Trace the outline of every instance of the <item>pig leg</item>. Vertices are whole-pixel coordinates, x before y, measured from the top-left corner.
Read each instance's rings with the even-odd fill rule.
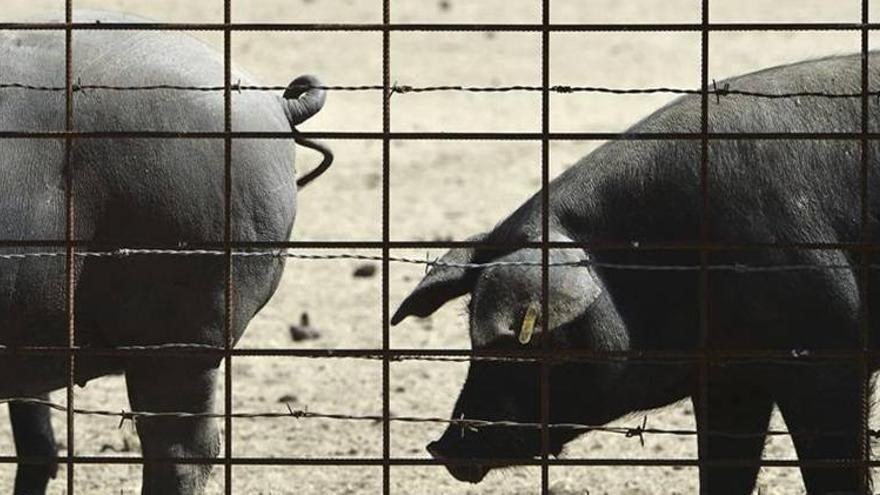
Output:
[[[9,411],[16,451],[18,457],[43,458],[44,462],[31,464],[25,463],[20,463],[17,468],[14,491],[14,495],[41,495],[45,493],[49,478],[55,478],[57,471],[57,449],[50,419],[50,410],[46,405],[26,402],[9,402]],[[49,398],[46,394],[38,397],[48,402]]]
[[[699,456],[701,460],[715,461],[736,460],[756,461],[755,465],[706,465],[700,467],[700,485],[702,494],[748,495],[753,492],[759,468],[757,462],[761,458],[773,403],[768,393],[758,387],[716,380],[710,381],[706,404],[701,406],[699,394],[693,398],[700,438]],[[713,433],[726,433],[734,435],[718,435]],[[707,410],[700,414],[704,406]]]
[[[219,452],[219,437],[215,418],[139,417],[136,421],[137,431],[142,444],[144,459],[142,495],[160,494],[191,495],[203,493],[211,468],[211,464],[176,464],[169,462],[150,462],[150,458],[214,458]],[[130,363],[126,368],[126,378],[130,403],[134,411],[208,413],[213,412],[214,390],[217,372],[216,362],[206,363],[195,357],[183,358],[148,358]]]
[[[800,461],[860,460],[867,445],[860,440],[860,427],[863,423],[863,406],[861,397],[860,374],[852,365],[846,370],[830,366],[815,366],[811,369],[801,368],[797,374],[793,373],[785,388],[780,388],[777,400],[789,431],[793,432],[793,442]],[[808,494],[844,493],[848,494],[867,493],[867,471],[857,466],[802,466],[801,471]],[[815,388],[809,384],[822,384]]]

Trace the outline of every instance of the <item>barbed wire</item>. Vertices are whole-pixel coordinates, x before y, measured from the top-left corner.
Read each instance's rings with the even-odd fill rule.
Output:
[[[415,86],[396,83],[386,88],[393,94],[444,92],[492,93],[511,92],[540,92],[547,91],[560,94],[585,93],[624,95],[647,95],[654,94],[699,95],[705,93],[718,97],[729,96],[742,96],[773,99],[811,97],[837,99],[862,98],[863,92],[852,92],[798,91],[773,93],[757,91],[731,89],[728,82],[720,87],[713,81],[713,87],[707,90],[667,87],[621,88],[597,86],[555,85],[546,87],[538,85],[513,85],[491,86],[463,85],[441,85]],[[225,85],[178,85],[172,84],[126,85],[87,84],[78,79],[72,86],[72,92],[85,92],[91,90],[118,91],[172,91],[217,92],[227,90]],[[229,86],[230,91],[239,93],[247,91],[283,91],[289,89],[309,90],[314,89],[347,92],[384,91],[386,87],[382,85],[246,85],[239,81]],[[0,83],[0,89],[18,89],[51,92],[67,91],[65,86],[38,85],[16,82]],[[880,98],[880,90],[867,91],[864,95]]]
[[[349,253],[335,254],[310,254],[298,253],[283,249],[265,250],[233,250],[230,256],[244,258],[265,257],[320,261],[347,260],[381,262],[387,259],[389,262],[423,265],[429,268],[436,267],[471,269],[487,269],[505,267],[593,267],[624,270],[667,271],[698,271],[702,270],[742,272],[777,272],[807,270],[852,270],[857,268],[847,264],[797,264],[757,265],[741,263],[700,265],[644,264],[600,262],[589,258],[584,260],[549,262],[545,265],[542,261],[506,261],[472,262],[465,263],[407,257],[369,255]],[[74,257],[91,258],[127,258],[133,256],[227,256],[227,251],[216,249],[182,249],[120,248],[115,250],[95,251],[74,251]],[[66,250],[0,254],[0,261],[10,261],[37,258],[62,258],[67,256]],[[880,264],[869,264],[870,269],[880,269]]]
[[[228,416],[237,419],[272,419],[283,418],[306,419],[321,419],[347,421],[364,421],[377,423],[384,420],[382,415],[330,413],[311,411],[307,409],[294,409],[289,402],[285,402],[286,411],[274,412],[213,413],[209,412],[197,413],[177,411],[172,412],[120,411],[74,408],[73,412],[78,415],[120,418],[120,428],[128,420],[136,420],[140,418],[206,418],[221,419]],[[640,438],[644,446],[644,434],[687,436],[698,436],[697,430],[653,428],[647,427],[647,416],[643,416],[642,423],[634,427],[620,426],[593,425],[578,423],[547,423],[546,428],[586,432],[598,432],[624,435],[628,438]],[[458,426],[465,430],[475,431],[488,427],[517,428],[538,430],[545,426],[538,422],[520,422],[508,420],[488,420],[464,418],[447,418],[424,416],[389,416],[389,421],[403,423],[428,423]],[[723,431],[706,431],[701,433],[718,436],[741,438],[772,436],[817,436],[816,432],[804,433],[770,429],[765,432],[739,433]],[[66,412],[68,408],[63,405],[40,399],[28,398],[5,399],[1,402],[19,401],[41,404],[56,410]],[[853,431],[826,431],[821,432],[823,436],[851,435]],[[866,434],[871,438],[880,438],[880,430],[868,429]]]
[[[447,418],[427,416],[399,416],[391,415],[387,419],[395,423],[441,424],[460,427],[463,433],[467,431],[475,432],[485,428],[504,428],[538,430],[545,428],[556,430],[565,430],[577,432],[596,432],[622,435],[628,438],[638,438],[644,447],[644,435],[696,436],[702,434],[735,438],[752,438],[770,436],[837,436],[852,435],[856,430],[794,432],[787,430],[770,430],[757,432],[700,431],[678,428],[656,428],[647,426],[648,416],[643,416],[641,423],[635,426],[619,426],[595,425],[568,422],[543,424],[539,422],[521,422],[509,420],[490,420],[466,418]],[[140,419],[221,419],[229,417],[235,419],[278,419],[282,418],[303,419],[315,419],[379,423],[385,420],[384,415],[370,414],[353,414],[318,412],[303,408],[293,408],[289,402],[284,402],[286,410],[282,411],[217,413],[213,412],[166,411],[160,412],[92,409],[75,407],[71,411],[76,415],[119,419],[118,428],[122,427],[126,421],[136,421]],[[69,408],[65,405],[42,399],[29,397],[14,397],[0,400],[0,404],[14,402],[36,404],[61,412],[68,412]],[[880,439],[880,430],[869,428],[865,430],[867,438]]]

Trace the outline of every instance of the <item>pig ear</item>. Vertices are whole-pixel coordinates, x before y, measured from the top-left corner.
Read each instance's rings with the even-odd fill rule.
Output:
[[[473,263],[475,259],[476,249],[470,248],[459,248],[450,250],[439,260],[439,264],[433,266],[414,290],[401,304],[391,319],[391,325],[396,325],[409,316],[427,317],[451,299],[464,295],[472,289],[480,269],[449,266],[443,264],[458,264]],[[480,234],[466,240],[470,242],[481,242],[488,238],[487,234]]]

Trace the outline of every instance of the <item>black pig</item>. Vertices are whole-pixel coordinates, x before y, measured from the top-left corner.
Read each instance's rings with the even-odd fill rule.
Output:
[[[725,81],[732,93],[708,101],[708,204],[702,205],[700,139],[616,140],[597,149],[550,183],[549,238],[556,243],[549,253],[548,315],[531,314],[542,305],[540,266],[500,266],[478,269],[436,265],[391,318],[394,325],[409,315],[425,317],[453,298],[468,294],[472,346],[476,349],[503,349],[527,346],[604,351],[697,351],[705,343],[713,354],[702,383],[699,360],[666,361],[613,358],[554,363],[549,370],[549,423],[602,424],[636,411],[661,407],[689,397],[695,402],[700,435],[701,487],[704,493],[749,494],[754,487],[772,407],[778,405],[794,441],[808,493],[863,493],[869,484],[864,471],[853,463],[827,463],[823,460],[861,460],[868,445],[860,431],[865,415],[861,393],[866,385],[862,361],[855,358],[812,359],[819,353],[859,350],[876,340],[880,318],[871,318],[868,342],[859,327],[862,304],[870,315],[880,314],[880,301],[867,287],[880,287],[876,271],[862,275],[859,243],[864,240],[862,227],[861,144],[856,135],[823,139],[795,138],[778,133],[858,133],[862,130],[861,57],[839,56],[778,67]],[[537,422],[541,420],[538,364],[473,362],[452,416],[456,418]],[[541,454],[540,431],[526,428],[490,427],[468,430],[454,425],[427,449],[458,479],[478,483],[490,469],[488,458],[527,459]],[[499,246],[542,240],[542,195],[536,194],[490,232],[473,238],[500,249],[453,249],[441,260],[452,264],[503,261],[541,263],[540,249],[504,249]],[[702,98],[692,95],[678,99],[631,128],[632,133],[700,132]],[[868,143],[867,214],[869,232],[879,232],[878,142]],[[744,351],[813,356],[800,360],[730,359],[731,353]],[[550,454],[558,453],[577,432],[553,427],[550,437]],[[812,91],[852,95],[844,98],[800,97],[770,98],[753,95]],[[880,57],[871,54],[869,80],[872,89],[880,84]],[[702,280],[700,244],[705,235],[711,247],[705,260],[713,268]],[[879,108],[872,97],[867,114],[868,129],[876,132]],[[522,334],[532,317],[537,317],[534,338]],[[787,268],[767,270],[734,270],[738,266]],[[636,244],[632,249],[600,248],[621,243]],[[583,249],[565,246],[565,241],[598,247]],[[752,133],[740,138],[721,133]]]

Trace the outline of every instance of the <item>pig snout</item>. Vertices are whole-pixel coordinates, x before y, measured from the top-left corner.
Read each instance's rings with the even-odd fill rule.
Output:
[[[475,463],[468,459],[457,457],[449,452],[453,451],[441,440],[429,443],[426,447],[427,450],[433,458],[442,462],[450,474],[457,480],[470,483],[478,483],[484,479],[489,469],[482,465]]]

